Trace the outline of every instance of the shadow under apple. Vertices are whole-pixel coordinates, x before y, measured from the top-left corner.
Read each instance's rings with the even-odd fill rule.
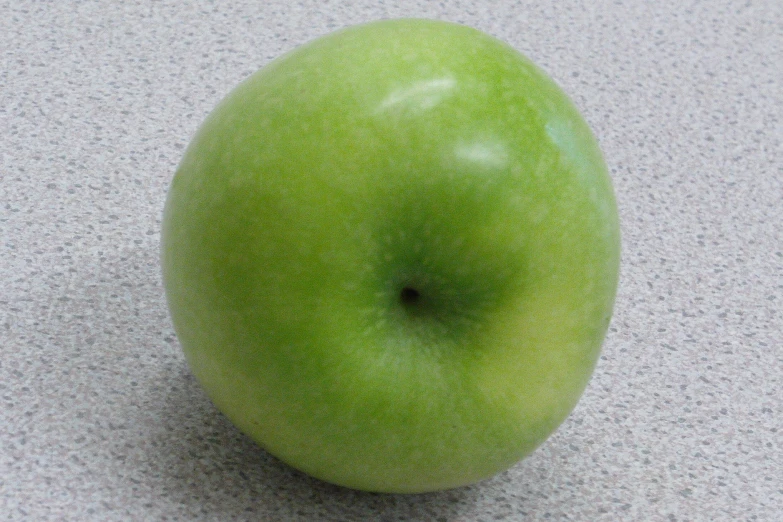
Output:
[[[73,390],[70,413],[75,427],[85,432],[71,451],[78,457],[77,470],[84,483],[67,483],[80,502],[89,503],[100,497],[105,509],[125,511],[125,517],[152,519],[212,520],[351,521],[448,521],[517,520],[536,511],[554,498],[562,498],[563,510],[568,510],[568,490],[559,487],[570,476],[553,453],[564,444],[546,444],[527,460],[478,485],[441,492],[413,495],[372,494],[334,486],[301,473],[269,454],[237,429],[213,405],[190,372],[168,322],[154,252],[141,248],[105,260],[102,273],[85,273],[77,285],[85,296],[67,303],[75,310],[90,309],[89,324],[79,324],[77,331],[64,330],[56,333],[62,338],[86,339],[90,349],[70,351],[66,362],[71,371],[89,372],[81,387]]]
[[[271,455],[238,430],[211,403],[183,363],[179,373],[166,376],[169,393],[160,413],[161,425],[149,443],[154,454],[148,458],[157,460],[162,482],[162,493],[181,506],[190,515],[215,517],[220,520],[237,519],[309,520],[381,520],[421,520],[448,521],[461,519],[461,512],[470,511],[480,493],[481,485],[440,492],[415,495],[378,494],[355,491],[326,483],[299,472]]]

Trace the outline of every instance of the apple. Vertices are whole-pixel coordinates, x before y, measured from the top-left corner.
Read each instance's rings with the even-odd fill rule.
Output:
[[[273,61],[238,86],[209,115],[187,149],[170,186],[162,224],[162,270],[172,321],[191,370],[214,403],[232,422],[272,454],[307,474],[341,486],[377,492],[423,492],[469,485],[509,468],[540,445],[571,412],[591,377],[611,316],[619,269],[619,224],[613,190],[597,141],[571,101],[551,79],[515,49],[473,28],[437,21],[402,18],[359,25],[319,38]]]

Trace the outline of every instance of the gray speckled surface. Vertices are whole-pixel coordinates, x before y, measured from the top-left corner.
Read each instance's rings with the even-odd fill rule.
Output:
[[[778,1],[569,1],[339,2],[39,2],[0,2],[0,497],[1,518],[13,520],[523,520],[781,520],[783,509],[783,406],[781,337],[783,333],[783,78],[783,5]],[[189,375],[168,318],[161,287],[158,258],[160,216],[167,186],[186,144],[208,111],[237,82],[285,50],[338,27],[380,17],[423,16],[469,23],[509,42],[547,70],[577,102],[598,135],[613,175],[623,223],[624,263],[613,325],[593,381],[576,410],[555,435],[531,457],[505,473],[473,487],[428,495],[392,496],[351,492],[307,478],[261,451],[217,413]]]

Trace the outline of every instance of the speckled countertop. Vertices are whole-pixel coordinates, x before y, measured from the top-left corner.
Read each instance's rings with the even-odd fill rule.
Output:
[[[11,520],[428,520],[783,520],[783,232],[783,72],[783,5],[779,0],[686,2],[677,1],[422,1],[48,2],[0,1],[0,469],[0,518]],[[160,218],[168,183],[188,141],[206,114],[236,83],[280,53],[337,27],[378,18],[404,16],[440,18],[474,25],[512,44],[548,71],[577,102],[600,139],[615,182],[623,226],[623,269],[615,316],[596,375],[575,412],[546,444],[521,464],[477,486],[435,494],[408,496],[363,494],[330,486],[297,473],[256,447],[215,410],[189,374],[170,323],[163,297],[158,259]]]

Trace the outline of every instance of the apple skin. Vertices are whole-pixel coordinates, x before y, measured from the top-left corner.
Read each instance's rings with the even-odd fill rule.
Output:
[[[164,212],[162,232],[162,273],[173,322],[191,370],[219,409],[245,433],[286,463],[322,480],[352,488],[380,492],[423,492],[468,485],[507,469],[539,446],[571,412],[591,377],[611,316],[619,271],[619,226],[612,186],[596,140],[570,100],[542,71],[508,45],[472,28],[444,22],[408,19],[368,23],[327,35],[282,56],[244,81],[217,106],[194,137],[173,179]]]

